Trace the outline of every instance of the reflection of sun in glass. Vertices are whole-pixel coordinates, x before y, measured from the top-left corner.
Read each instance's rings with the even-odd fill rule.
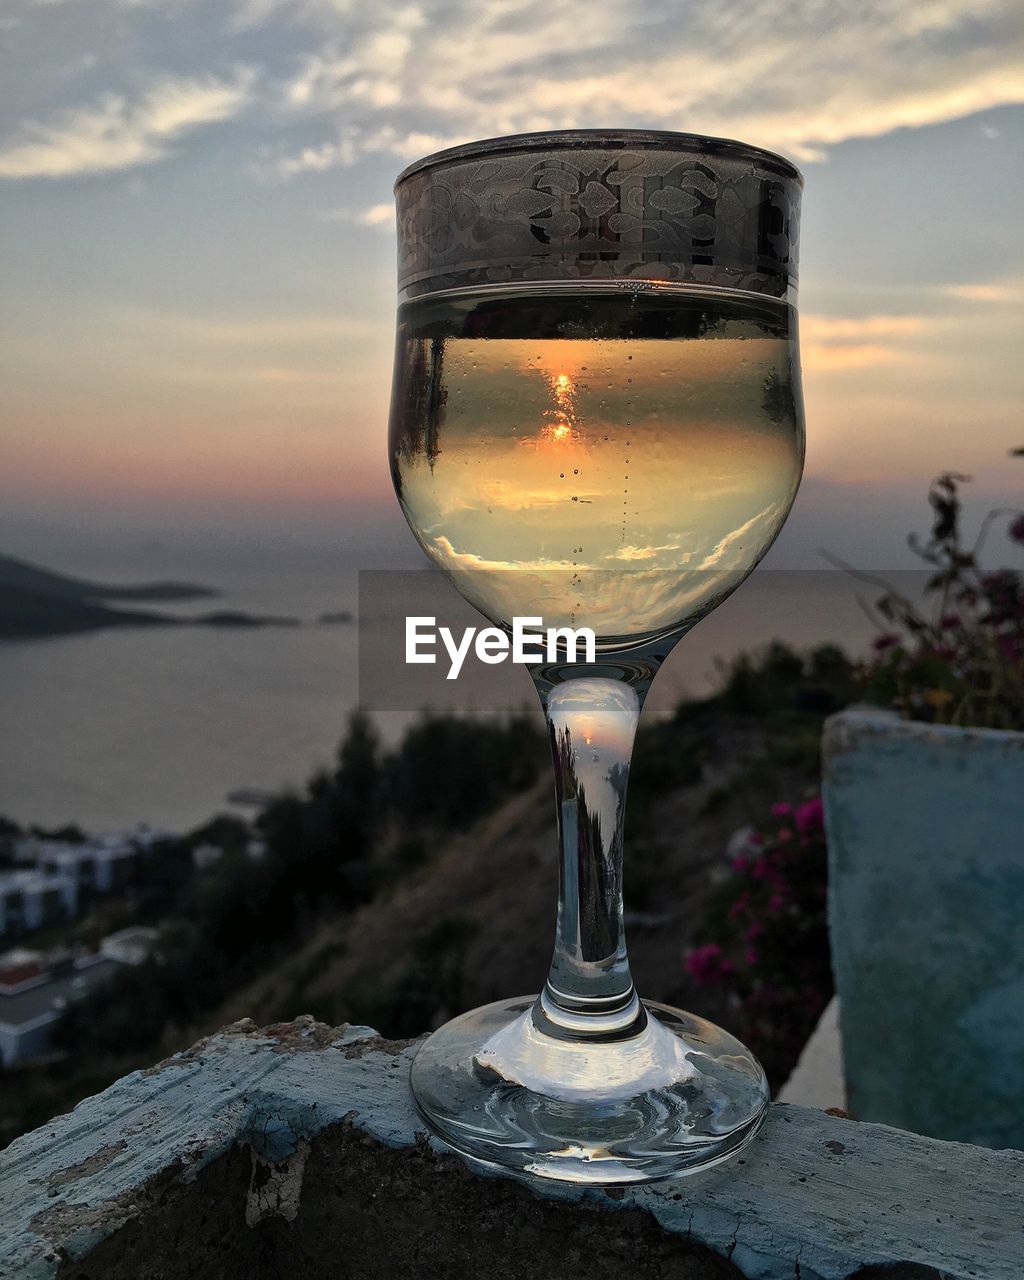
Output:
[[[555,409],[546,411],[545,416],[551,420],[542,430],[547,439],[556,443],[567,443],[573,438],[577,420],[575,408],[576,386],[568,374],[562,372],[548,377]]]

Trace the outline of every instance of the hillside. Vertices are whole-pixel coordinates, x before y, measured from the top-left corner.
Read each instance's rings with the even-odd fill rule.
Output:
[[[220,595],[215,589],[191,584],[170,582],[116,586],[93,583],[58,573],[0,554],[0,639],[24,640],[84,633],[109,628],[195,625],[233,628],[276,625],[299,625],[295,618],[258,616],[234,611],[219,611],[193,617],[172,616],[148,610],[111,608],[106,600],[147,601],[176,601]]]
[[[329,1022],[367,1022],[392,1035],[415,1034],[470,1006],[540,989],[551,954],[557,883],[555,820],[550,778],[542,776],[533,786],[427,856],[424,867],[396,878],[393,889],[352,913],[324,923],[287,959],[267,970],[188,1032],[184,1039],[248,1015],[263,1024],[308,1011]],[[817,724],[812,721],[784,733],[766,723],[691,705],[688,716],[649,730],[658,737],[637,761],[627,826],[626,881],[627,930],[634,977],[642,994],[729,1021],[729,1013],[712,991],[692,987],[683,969],[683,955],[704,924],[707,906],[725,862],[728,839],[739,828],[761,820],[779,797],[798,799],[816,788]],[[660,779],[643,780],[645,765],[667,752]]]
[[[130,611],[114,610],[87,600],[66,599],[0,584],[0,639],[28,639],[88,632],[105,628],[173,625],[177,620],[151,612],[136,610]]]
[[[133,585],[118,585],[100,584],[58,573],[0,553],[0,589],[10,589],[58,600],[81,602],[93,602],[107,600],[169,601],[212,597],[220,594],[214,589],[193,584],[173,582],[161,582]]]

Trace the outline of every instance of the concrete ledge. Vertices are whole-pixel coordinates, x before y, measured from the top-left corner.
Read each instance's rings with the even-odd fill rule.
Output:
[[[383,1041],[365,1027],[330,1028],[304,1018],[260,1031],[243,1022],[152,1068],[129,1076],[0,1153],[0,1278],[14,1280],[210,1277],[452,1277],[662,1277],[683,1280],[744,1276],[752,1280],[845,1280],[853,1276],[913,1280],[1019,1280],[1024,1253],[1024,1154],[946,1143],[790,1106],[776,1106],[762,1135],[737,1161],[709,1173],[640,1189],[584,1189],[480,1175],[424,1137],[406,1083],[414,1045]]]

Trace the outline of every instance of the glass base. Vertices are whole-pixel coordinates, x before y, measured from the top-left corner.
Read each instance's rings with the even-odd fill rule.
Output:
[[[412,1063],[411,1084],[418,1109],[430,1128],[454,1149],[476,1161],[548,1179],[595,1184],[635,1183],[694,1173],[732,1157],[753,1139],[767,1116],[771,1096],[761,1065],[738,1040],[706,1020],[655,1002],[647,1002],[634,1030],[623,1038],[561,1039],[539,1029],[534,996],[493,1003],[463,1014],[433,1033],[423,1044]]]

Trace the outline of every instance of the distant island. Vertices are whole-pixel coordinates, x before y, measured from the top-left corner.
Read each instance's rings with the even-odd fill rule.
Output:
[[[298,626],[297,618],[252,615],[235,611],[219,611],[193,617],[178,617],[148,610],[111,608],[107,601],[176,601],[216,597],[221,593],[206,586],[176,582],[160,582],[132,585],[101,584],[71,577],[0,554],[0,639],[30,639],[76,634],[116,627],[160,627],[194,625],[233,628],[275,625]]]

